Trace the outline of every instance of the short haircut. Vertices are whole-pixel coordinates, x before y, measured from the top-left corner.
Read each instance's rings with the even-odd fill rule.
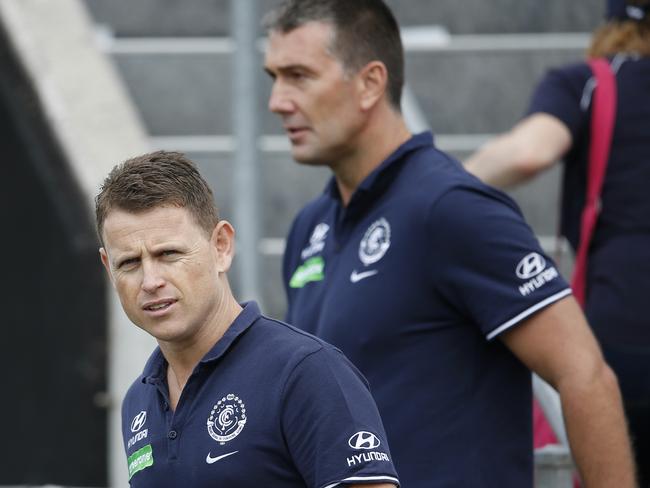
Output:
[[[388,94],[391,105],[399,111],[404,78],[404,54],[398,24],[388,6],[381,0],[286,0],[265,17],[264,25],[267,30],[287,33],[309,22],[322,22],[331,24],[334,29],[334,39],[330,47],[332,54],[338,58],[348,72],[356,72],[371,61],[380,61],[386,66],[388,74]]]
[[[192,162],[183,154],[178,152],[157,151],[129,159],[113,168],[102,184],[100,191],[95,199],[96,225],[100,241],[103,245],[102,233],[105,220],[110,211],[116,209],[136,213],[164,206],[173,206],[187,209],[200,227],[210,235],[219,221],[218,212],[214,202],[213,193]]]

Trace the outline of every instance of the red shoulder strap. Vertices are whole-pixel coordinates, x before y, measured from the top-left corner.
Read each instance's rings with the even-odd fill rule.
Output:
[[[572,285],[574,295],[581,305],[585,306],[586,292],[587,257],[601,207],[601,195],[607,164],[609,157],[614,127],[616,111],[616,79],[610,65],[606,59],[599,58],[590,60],[589,64],[596,80],[596,85],[592,99],[592,108],[589,159],[587,178],[586,200],[581,219],[580,241],[576,256]]]

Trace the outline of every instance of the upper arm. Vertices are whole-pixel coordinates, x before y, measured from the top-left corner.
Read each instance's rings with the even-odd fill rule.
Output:
[[[389,483],[397,479],[383,426],[377,408],[363,377],[340,352],[331,348],[324,348],[307,356],[294,369],[284,387],[281,425],[286,444],[294,464],[309,486],[335,486],[335,480],[339,483],[368,481]]]
[[[433,287],[457,313],[459,319],[473,322],[488,339],[494,338],[533,315],[545,306],[571,293],[550,257],[545,255],[533,233],[510,198],[500,192],[482,185],[475,188],[456,188],[446,193],[431,210],[428,226],[435,233],[444,232],[444,240],[432,234],[428,265]]]
[[[502,334],[500,338],[511,351],[530,369],[536,373],[557,389],[565,378],[570,375],[585,377],[594,373],[604,362],[599,346],[578,304],[573,297],[569,296],[552,304],[538,312],[524,322]]]

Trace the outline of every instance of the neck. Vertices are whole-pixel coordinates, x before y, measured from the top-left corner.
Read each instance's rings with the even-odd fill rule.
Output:
[[[171,390],[175,385],[178,389],[180,394],[196,366],[214,345],[219,341],[241,311],[241,307],[230,293],[226,293],[225,300],[208,325],[202,328],[187,341],[177,342],[170,342],[158,341],[162,353],[168,363],[168,384]]]
[[[390,107],[384,106],[376,108],[376,112],[370,115],[367,123],[358,136],[358,142],[355,146],[354,150],[345,157],[340,159],[331,167],[336,179],[343,205],[347,206],[354,192],[362,181],[390,155],[412,136],[401,114],[396,112]]]

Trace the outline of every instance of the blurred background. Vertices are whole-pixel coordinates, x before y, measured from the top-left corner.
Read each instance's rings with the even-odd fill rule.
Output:
[[[0,0],[0,146],[4,172],[0,182],[2,222],[2,356],[3,385],[0,418],[7,420],[5,442],[0,444],[0,486],[36,486],[117,487],[126,485],[126,465],[119,436],[119,401],[155,344],[126,320],[102,273],[94,230],[92,201],[104,176],[115,163],[152,149],[181,150],[193,158],[213,188],[221,216],[233,222],[238,232],[238,255],[230,281],[241,300],[257,298],[268,316],[283,318],[285,301],[280,275],[284,238],[294,214],[305,202],[322,191],[330,171],[301,167],[292,162],[280,122],[265,108],[270,85],[262,69],[263,35],[259,19],[275,4],[274,0]],[[535,82],[548,67],[583,58],[590,32],[603,18],[603,1],[527,0],[387,0],[402,23],[408,85],[403,107],[412,130],[432,129],[439,147],[462,159],[493,135],[505,130],[522,116]],[[547,250],[566,249],[556,238],[559,166],[512,193]],[[567,255],[560,263],[565,271],[572,265]]]

